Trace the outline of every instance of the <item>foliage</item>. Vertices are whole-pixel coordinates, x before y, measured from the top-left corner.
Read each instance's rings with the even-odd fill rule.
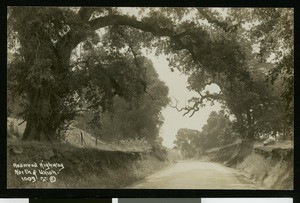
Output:
[[[258,50],[251,54],[249,54],[254,60],[259,61],[253,71],[260,75],[261,67],[270,62],[272,64],[271,68],[264,69],[264,74],[266,82],[257,84],[267,89],[267,94],[270,95],[269,100],[270,104],[267,111],[264,113],[266,118],[272,116],[274,121],[271,123],[273,130],[290,134],[294,133],[292,131],[294,119],[294,83],[294,10],[289,8],[259,8],[255,9],[231,9],[230,13],[233,18],[241,23],[248,23],[248,30],[242,32],[251,45],[258,45]],[[268,124],[268,118],[264,121]],[[271,85],[275,88],[270,88]],[[264,95],[260,95],[261,98]]]
[[[105,139],[139,138],[144,137],[149,140],[155,140],[159,135],[159,129],[163,122],[163,118],[161,114],[162,108],[166,106],[169,101],[167,97],[168,93],[168,89],[163,82],[158,79],[158,76],[154,69],[152,65],[148,61],[147,74],[147,78],[145,78],[147,86],[147,93],[144,93],[139,99],[138,97],[133,106],[120,97],[114,97],[113,107],[112,111],[107,113],[103,114],[101,121],[102,121],[102,133],[100,134],[110,136]]]
[[[239,132],[253,138],[256,131],[269,131],[265,128],[259,127],[265,120],[272,129],[282,118],[281,126],[291,127],[293,123],[293,86],[294,76],[293,55],[294,51],[293,20],[293,9],[285,8],[229,8],[221,10],[210,8],[141,8],[138,15],[132,16],[120,8],[72,8],[40,7],[10,7],[8,13],[8,44],[13,56],[8,69],[8,89],[10,93],[21,95],[26,104],[24,108],[23,115],[28,124],[24,135],[24,139],[50,140],[71,121],[76,117],[83,98],[89,102],[89,107],[98,115],[113,108],[113,100],[117,95],[133,106],[144,96],[146,72],[143,65],[143,59],[140,55],[143,47],[156,48],[157,54],[167,54],[172,69],[176,68],[183,73],[189,76],[188,82],[189,88],[199,93],[199,97],[190,99],[191,106],[181,109],[192,115],[207,101],[220,101],[235,117]],[[269,87],[270,83],[261,80],[257,75],[262,73],[258,68],[267,62],[273,63],[274,67],[263,73],[265,77],[273,85],[283,87],[276,91]],[[212,93],[204,89],[211,84],[217,84],[222,90],[218,93]],[[72,52],[78,45],[83,47],[82,56],[74,60]],[[94,123],[100,123],[100,116]],[[271,101],[272,105],[266,106]],[[278,95],[283,99],[277,99]],[[284,110],[279,106],[285,106]],[[267,93],[267,98],[263,93]]]
[[[176,139],[173,143],[177,146],[175,147],[180,150],[182,156],[186,158],[191,158],[196,156],[200,149],[199,148],[199,139],[201,139],[201,135],[199,131],[195,130],[188,129],[186,128],[181,128],[183,129],[179,129],[176,135]]]
[[[207,122],[203,127],[201,132],[196,130],[188,129],[179,129],[176,135],[176,139],[174,142],[176,148],[180,150],[182,155],[186,158],[190,158],[199,156],[206,153],[205,152],[209,149],[222,146],[229,144],[238,139],[239,135],[232,130],[232,124],[228,117],[225,116],[222,112],[218,113],[214,111],[209,115]]]
[[[23,108],[22,116],[26,120],[28,124],[24,134],[24,139],[28,139],[47,140],[56,139],[53,135],[63,129],[66,125],[65,121],[71,120],[76,114],[75,109],[76,103],[73,99],[73,93],[74,89],[78,88],[76,73],[70,71],[66,71],[61,67],[54,44],[71,25],[73,29],[77,29],[81,26],[73,12],[69,9],[31,7],[26,9],[19,7],[10,8],[9,23],[9,39],[8,46],[14,46],[13,59],[8,65],[8,92],[13,95],[21,95],[26,104]]]
[[[163,118],[160,112],[169,102],[168,96],[168,88],[163,82],[158,79],[158,75],[155,70],[150,60],[145,58],[139,59],[144,63],[140,64],[145,72],[144,76],[133,76],[140,74],[139,69],[134,69],[135,72],[129,72],[136,66],[133,65],[129,67],[115,66],[106,68],[100,72],[99,63],[95,69],[99,72],[92,72],[89,83],[99,83],[97,89],[93,89],[94,85],[89,86],[83,97],[86,98],[86,104],[88,111],[83,113],[84,119],[78,118],[83,122],[88,123],[85,128],[86,130],[93,129],[91,133],[100,139],[107,141],[115,141],[121,139],[126,139],[145,138],[151,141],[156,140],[159,135],[159,129],[163,122]],[[91,58],[86,59],[86,62],[92,62]],[[87,65],[91,70],[93,65]]]
[[[207,119],[207,124],[203,126],[202,130],[203,140],[202,146],[206,149],[217,147],[224,145],[226,145],[237,139],[237,135],[236,133],[232,131],[232,127],[231,126],[232,124],[228,117],[227,118],[224,114],[213,111],[209,116],[208,121]]]
[[[293,9],[262,9],[258,8],[250,9],[246,9],[230,8],[225,10],[227,14],[224,18],[219,11],[214,12],[213,9],[198,9],[200,18],[206,18],[209,27],[215,31],[213,32],[207,30],[198,31],[196,36],[191,34],[193,48],[185,52],[181,52],[176,56],[172,56],[170,65],[172,65],[188,75],[189,88],[199,93],[199,98],[192,98],[189,102],[193,105],[179,109],[186,110],[186,114],[192,112],[191,116],[201,107],[205,105],[206,101],[218,101],[234,115],[236,119],[234,126],[245,137],[254,138],[255,133],[275,131],[282,132],[293,125],[293,107],[294,89],[293,84],[294,78],[293,63]],[[212,93],[204,89],[211,84],[217,84],[221,90],[219,93]],[[196,31],[197,28],[189,26],[189,30]],[[281,88],[273,88],[272,86],[279,87],[281,84]],[[196,47],[201,44],[201,48]],[[178,57],[182,60],[177,61]]]

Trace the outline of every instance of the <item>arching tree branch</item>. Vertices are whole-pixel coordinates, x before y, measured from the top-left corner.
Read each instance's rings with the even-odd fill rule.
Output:
[[[91,29],[96,30],[103,27],[111,25],[125,25],[147,32],[151,32],[153,35],[158,36],[170,36],[174,33],[173,30],[165,28],[158,28],[157,24],[136,20],[134,17],[121,15],[108,15],[108,16],[96,18],[96,19],[89,21],[89,26],[90,24]]]
[[[122,15],[116,15],[112,14],[107,16],[101,17],[91,20],[87,22],[87,26],[92,30],[96,30],[107,26],[114,25],[118,25],[129,26],[143,31],[152,33],[155,36],[161,37],[164,36],[169,37],[175,41],[181,49],[185,49],[189,51],[192,55],[194,60],[196,61],[196,53],[194,49],[194,45],[191,41],[181,40],[185,36],[191,36],[192,33],[188,31],[187,32],[183,32],[178,35],[174,30],[166,28],[159,27],[156,23],[151,23],[144,21],[140,21],[133,17]],[[79,32],[72,29],[66,34],[57,42],[56,47],[58,51],[63,52],[66,58],[68,58],[71,52],[80,42],[84,41],[87,36],[87,32]],[[92,14],[92,8],[82,8],[79,13],[81,18],[86,19]]]
[[[159,23],[140,20],[138,20],[134,17],[125,15],[110,14],[106,16],[99,17],[95,19],[89,20],[94,11],[94,8],[81,8],[79,12],[80,18],[86,21],[86,25],[91,31],[99,29],[108,26],[115,25],[124,26],[128,26],[142,31],[151,33],[155,36],[162,37],[169,37],[176,45],[177,49],[182,50],[187,50],[191,55],[193,59],[196,63],[200,63],[197,53],[197,48],[201,42],[201,41],[196,34],[189,30],[184,31],[179,33],[175,32],[172,28],[168,28],[160,27]],[[81,42],[88,36],[87,32],[77,32],[71,29],[57,44],[57,47],[62,49],[67,58],[69,58],[68,54],[70,55],[72,50]],[[188,114],[192,112],[191,116],[198,111],[200,106],[203,105],[203,100],[205,99],[224,100],[223,95],[219,94],[211,94],[201,95],[201,93],[199,98],[192,98],[189,102],[193,102],[193,106],[178,109],[176,104],[175,108],[180,111],[185,110],[184,115]],[[220,22],[212,17],[200,8],[197,8],[200,13],[211,23],[215,24],[225,30],[228,29],[229,24]],[[135,58],[135,53],[133,52],[134,56]]]

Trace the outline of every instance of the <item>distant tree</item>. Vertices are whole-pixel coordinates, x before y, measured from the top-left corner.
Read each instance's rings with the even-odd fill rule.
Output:
[[[218,113],[214,111],[209,115],[207,122],[208,123],[203,126],[201,133],[203,136],[203,141],[202,145],[204,149],[206,149],[223,146],[227,144],[232,143],[235,139],[239,138],[234,136],[237,134],[232,131],[232,124],[228,117],[224,116],[222,113]]]
[[[176,139],[174,142],[175,148],[180,150],[183,156],[186,158],[198,157],[206,153],[208,149],[219,147],[229,144],[233,142],[239,138],[239,134],[233,131],[232,126],[232,122],[222,112],[218,113],[214,111],[209,115],[207,122],[208,123],[203,126],[202,131],[195,130],[183,128],[184,129],[179,129],[176,135]]]
[[[200,136],[201,136],[199,131],[185,128],[180,128],[182,129],[179,129],[176,135],[176,139],[174,142],[176,148],[179,149],[183,157],[188,158],[196,157],[200,152],[200,146],[199,142]]]

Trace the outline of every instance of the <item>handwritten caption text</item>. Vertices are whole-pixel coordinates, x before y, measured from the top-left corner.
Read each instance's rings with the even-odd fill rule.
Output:
[[[49,182],[53,183],[57,181],[57,177],[64,168],[64,165],[61,163],[56,163],[44,162],[43,160],[39,163],[34,162],[32,163],[13,163],[14,173],[19,177],[20,177],[22,181],[27,182],[39,182],[37,181],[45,182]]]

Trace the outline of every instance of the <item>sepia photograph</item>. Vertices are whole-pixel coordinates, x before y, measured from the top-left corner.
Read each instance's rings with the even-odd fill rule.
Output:
[[[89,7],[11,6],[7,8],[7,189],[135,189],[246,190],[294,190],[294,9],[281,7]]]

